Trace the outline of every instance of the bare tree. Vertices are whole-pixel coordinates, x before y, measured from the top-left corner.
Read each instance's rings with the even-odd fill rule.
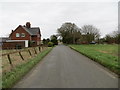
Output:
[[[85,37],[86,35],[86,39],[89,44],[91,42],[99,39],[100,35],[99,28],[98,30],[95,26],[91,25],[85,25],[80,29],[82,29],[82,33]]]

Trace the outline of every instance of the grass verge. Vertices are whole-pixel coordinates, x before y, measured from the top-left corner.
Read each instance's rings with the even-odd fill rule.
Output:
[[[12,88],[13,85],[19,80],[29,71],[41,60],[42,60],[42,58],[48,54],[52,49],[50,46],[49,48],[48,48],[37,55],[37,56],[32,59],[31,59],[26,63],[18,66],[12,70],[12,71],[7,73],[3,76],[2,77],[2,88]]]
[[[104,47],[104,45],[102,46],[97,45],[99,46],[95,45],[97,46],[94,45],[68,45],[69,47],[82,54],[95,61],[99,63],[104,66],[110,70],[114,72],[120,76],[120,66],[118,62],[118,57],[116,56],[111,55],[111,54],[99,52],[100,51],[95,49],[100,49]]]

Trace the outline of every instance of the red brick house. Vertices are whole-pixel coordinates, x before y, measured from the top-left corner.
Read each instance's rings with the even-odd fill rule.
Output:
[[[36,46],[42,44],[40,43],[41,41],[41,35],[40,28],[38,27],[31,27],[31,26],[30,22],[27,22],[26,25],[21,26],[23,25],[19,25],[14,31],[13,29],[9,37],[11,40],[15,41],[28,40],[29,46]]]

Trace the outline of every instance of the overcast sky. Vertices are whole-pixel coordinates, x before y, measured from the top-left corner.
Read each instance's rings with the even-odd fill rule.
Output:
[[[0,36],[8,36],[11,32],[12,29],[16,29],[18,25],[25,25],[26,22],[31,22],[31,26],[36,27],[40,27],[41,30],[42,38],[48,38],[52,35],[57,33],[57,28],[59,28],[62,24],[66,22],[70,22],[74,23],[79,27],[81,27],[86,24],[90,24],[96,26],[99,30],[100,28],[101,35],[103,36],[106,34],[110,33],[115,30],[117,29],[118,23],[118,2],[0,2]]]

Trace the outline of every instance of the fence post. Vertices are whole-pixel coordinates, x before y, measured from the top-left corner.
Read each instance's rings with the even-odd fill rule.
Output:
[[[28,50],[28,51],[30,55],[31,57],[32,55],[29,49]]]
[[[22,57],[21,52],[19,52],[19,54],[22,59],[23,60],[24,60],[23,55]]]
[[[35,48],[34,49],[36,55],[37,53],[37,52]]]
[[[39,45],[39,50],[41,53],[41,49]]]
[[[8,59],[11,66],[13,67],[13,65],[9,54],[7,54]]]

